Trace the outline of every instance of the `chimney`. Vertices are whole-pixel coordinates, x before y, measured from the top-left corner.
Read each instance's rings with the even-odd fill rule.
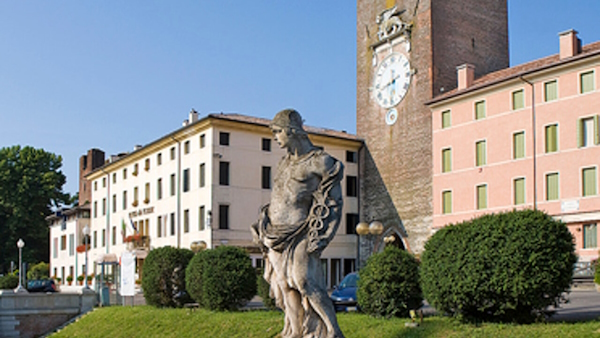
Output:
[[[142,149],[142,145],[134,145],[134,151],[138,151],[138,150]]]
[[[458,90],[462,90],[468,88],[473,84],[475,77],[475,66],[470,64],[464,64],[457,67],[457,80]]]
[[[192,109],[189,114],[189,124],[191,124],[197,121],[198,119],[198,113],[193,109]]]
[[[580,51],[581,44],[581,40],[577,36],[578,32],[572,29],[559,33],[559,58],[562,59],[570,57],[577,55]]]

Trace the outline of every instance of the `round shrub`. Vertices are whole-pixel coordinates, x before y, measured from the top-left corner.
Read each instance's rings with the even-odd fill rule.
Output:
[[[193,251],[186,249],[179,249],[169,246],[157,248],[150,251],[144,263],[143,267],[142,286],[147,304],[159,307],[181,307],[188,299],[185,292],[185,272],[188,264],[193,255]]]
[[[276,303],[274,298],[271,298],[270,293],[270,285],[264,278],[264,269],[257,269],[257,291],[258,295],[262,298],[264,306],[270,310],[274,310],[277,309]]]
[[[599,259],[593,264],[595,271],[594,276],[594,280],[595,284],[596,284],[600,285],[600,259]]]
[[[204,250],[196,253],[190,261],[187,267],[185,280],[186,284],[186,290],[191,298],[201,305],[203,302],[202,298],[203,292],[202,293],[203,282],[202,276],[203,270],[203,266],[207,259],[209,250]]]
[[[49,277],[49,264],[44,262],[39,262],[41,263],[36,264],[31,267],[27,273],[27,279],[31,280],[35,280],[48,279]]]
[[[438,310],[466,320],[516,322],[530,322],[540,315],[547,306],[557,304],[562,293],[569,289],[572,279],[573,265],[576,260],[572,236],[565,225],[540,211],[522,210],[484,216],[458,224],[445,227],[433,235],[426,244],[422,257],[421,276],[423,291],[428,302]]]
[[[0,290],[6,289],[5,290],[11,289],[15,289],[19,284],[19,277],[13,274],[9,274],[2,277],[0,277]]]
[[[245,305],[256,293],[257,288],[256,275],[249,256],[243,249],[231,246],[221,246],[214,249],[206,250],[197,255],[188,268],[190,276],[186,281],[188,285],[196,284],[192,289],[192,297],[202,306],[211,310],[235,310]]]
[[[407,317],[410,310],[415,310],[421,307],[423,298],[419,282],[419,263],[412,255],[396,247],[388,246],[383,252],[372,255],[368,260],[366,266],[360,270],[357,294],[358,304],[363,312],[378,317]]]

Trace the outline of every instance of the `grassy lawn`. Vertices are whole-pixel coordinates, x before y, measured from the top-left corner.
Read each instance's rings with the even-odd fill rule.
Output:
[[[277,337],[282,328],[283,315],[279,312],[256,311],[231,313],[222,313],[199,310],[191,313],[183,309],[158,309],[148,306],[139,306],[135,307],[109,307],[96,309],[51,337],[232,337]],[[347,338],[358,337],[396,338],[405,337],[562,337],[600,337],[600,320],[574,323],[551,323],[527,325],[485,324],[478,326],[459,323],[451,319],[442,317],[431,317],[425,318],[423,325],[417,328],[406,328],[405,324],[409,319],[376,319],[363,314],[351,313],[339,313],[338,318],[342,330]]]

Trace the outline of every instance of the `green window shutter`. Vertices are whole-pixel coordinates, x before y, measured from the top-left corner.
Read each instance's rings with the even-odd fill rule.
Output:
[[[442,194],[442,202],[443,204],[442,209],[443,214],[448,214],[452,212],[452,192],[450,191],[444,191]]]
[[[521,132],[513,134],[513,158],[516,159],[524,158],[525,156],[525,134],[524,132]]]
[[[481,186],[477,186],[477,209],[486,209],[487,207],[487,185],[479,185]]]
[[[476,119],[481,119],[486,117],[485,105],[485,101],[480,101],[475,103],[475,115]]]
[[[584,122],[583,119],[578,119],[577,122],[577,128],[576,132],[577,142],[577,147],[583,147],[584,141],[584,134],[583,130],[584,126]]]
[[[553,200],[558,200],[559,196],[559,174],[557,173],[552,173],[554,174],[550,174],[546,175],[546,200],[550,201]]]
[[[594,121],[594,142],[596,145],[600,144],[600,120],[599,115],[596,115],[593,117]]]
[[[525,180],[524,178],[514,179],[514,204],[516,205],[520,205],[525,203]]]
[[[587,224],[583,226],[584,237],[584,241],[583,245],[584,249],[591,248],[596,248],[597,246],[597,225],[595,224]]]
[[[442,129],[447,128],[451,126],[451,111],[449,110],[447,110],[442,112]]]
[[[451,165],[451,149],[445,149],[443,150],[442,151],[442,172],[449,172],[452,170]]]
[[[557,82],[555,79],[554,81],[550,81],[545,83],[544,85],[545,93],[544,91],[545,100],[546,102],[554,100],[558,99],[557,98]]]
[[[513,105],[513,110],[524,108],[524,92],[523,90],[519,90],[512,93]]]
[[[591,71],[590,72],[582,73],[580,76],[580,90],[582,94],[585,93],[590,92],[594,90],[594,73],[595,72]]]
[[[591,196],[596,195],[596,168],[585,168],[587,169],[583,169],[582,174],[583,192],[583,196]]]
[[[546,153],[552,152],[556,152],[558,150],[557,143],[557,125],[549,125],[551,126],[546,126],[545,130],[546,148]]]
[[[486,164],[486,141],[480,141],[476,143],[476,166],[481,166]]]

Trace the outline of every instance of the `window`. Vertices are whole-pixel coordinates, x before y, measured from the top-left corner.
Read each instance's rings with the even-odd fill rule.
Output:
[[[262,189],[271,189],[271,167],[262,166]]]
[[[184,212],[183,217],[184,217],[183,221],[184,225],[184,233],[188,233],[189,231],[189,209],[185,209]]]
[[[113,226],[112,229],[111,238],[112,236],[112,245],[116,245],[116,226]]]
[[[102,247],[105,247],[106,245],[106,229],[102,229],[102,234],[101,243]]]
[[[199,227],[198,230],[201,231],[205,230],[205,208],[204,206],[200,206],[199,209],[199,218],[198,223]]]
[[[592,168],[586,168],[582,170],[582,196],[586,197],[587,196],[591,196],[596,195],[596,168],[594,167]]]
[[[346,195],[350,197],[356,197],[358,196],[358,192],[357,177],[348,175],[346,178]]]
[[[170,195],[173,196],[175,195],[175,174],[171,174],[170,177]]]
[[[219,229],[229,229],[229,205],[219,205]]]
[[[359,215],[355,213],[347,213],[346,216],[346,234],[351,235],[356,235],[356,227],[359,222]]]
[[[97,201],[94,201],[93,212],[93,217],[96,218],[97,216]]]
[[[123,178],[124,180],[127,179],[127,169],[123,169]]]
[[[134,206],[137,206],[138,202],[138,187],[136,187],[138,186],[134,187],[133,196],[133,200]]]
[[[173,160],[175,159],[175,147],[171,147],[170,150],[170,159]]]
[[[486,141],[485,140],[476,142],[476,166],[482,166],[486,164],[487,163],[486,154]]]
[[[577,131],[578,143],[578,147],[588,147],[594,145],[600,144],[600,120],[598,115],[594,115],[596,116],[580,119],[578,120]]]
[[[127,191],[123,191],[123,195],[122,208],[123,210],[127,209]]]
[[[106,198],[103,198],[102,201],[102,214],[103,216],[106,215]]]
[[[559,125],[555,124],[554,125],[550,125],[545,127],[545,152],[547,153],[556,152],[558,149],[558,126]]]
[[[145,196],[144,203],[148,204],[150,201],[150,183],[145,183]]]
[[[219,135],[219,144],[225,146],[229,146],[230,139],[229,138],[230,134],[227,132],[220,132]]]
[[[583,248],[585,249],[592,248],[596,248],[597,246],[597,226],[594,222],[594,224],[587,224],[583,225],[583,237],[584,235]]]
[[[477,186],[477,195],[476,197],[477,201],[477,209],[479,210],[488,208],[487,207],[487,185],[481,185]]]
[[[53,258],[57,258],[58,256],[58,238],[54,238],[53,253]],[[55,271],[54,275],[56,275],[56,269],[55,267]]]
[[[74,234],[70,234],[69,237],[69,256],[74,256],[75,252],[75,239]]]
[[[580,76],[580,93],[582,94],[593,91],[595,87],[594,84],[594,71],[588,71],[590,72],[581,73]]]
[[[62,235],[61,238],[60,246],[60,250],[62,251],[66,250],[66,235]]]
[[[544,98],[545,102],[547,102],[555,100],[558,98],[558,93],[557,82],[558,81],[554,80],[553,81],[549,81],[544,83]]]
[[[93,248],[97,248],[97,231],[94,231],[93,234]]]
[[[443,149],[442,152],[442,173],[449,172],[452,170],[451,163],[451,149]]]
[[[262,138],[262,150],[265,151],[270,152],[271,150],[271,139],[267,138]]]
[[[134,164],[132,175],[137,176],[138,174],[138,164],[136,164],[138,163]]]
[[[106,186],[106,180],[107,182],[106,177],[105,177],[103,178],[102,179],[102,187],[105,188]]]
[[[450,110],[446,110],[441,113],[442,121],[442,129],[449,128],[451,125],[451,112]]]
[[[513,134],[513,159],[520,159],[525,157],[525,132],[518,132]]]
[[[190,150],[190,142],[189,140],[184,142],[184,154],[189,154]]]
[[[521,109],[525,107],[524,96],[524,90],[522,89],[512,92],[512,109],[515,110]]]
[[[150,169],[150,159],[148,158],[146,159],[145,160],[145,164],[144,169],[147,171],[151,170]]]
[[[557,173],[551,173],[546,175],[546,200],[550,201],[553,200],[558,200],[559,198],[559,174]]]
[[[475,118],[476,120],[485,118],[486,116],[485,101],[479,101],[475,103]]]
[[[526,202],[525,193],[525,178],[518,178],[513,181],[514,205],[520,205],[525,203]]]
[[[173,236],[175,235],[175,213],[171,213],[170,216],[170,235]]]
[[[115,172],[114,174],[113,172],[112,179],[113,184],[115,184],[117,180],[117,176]]]
[[[219,184],[224,186],[228,186],[229,184],[229,162],[220,161],[219,166]]]
[[[97,187],[98,185],[97,181],[94,181],[94,191],[97,191]]]
[[[205,165],[206,164],[202,163],[199,168],[199,185],[200,187],[204,187],[205,185]]]
[[[112,199],[112,209],[113,213],[117,212],[117,199],[116,194],[113,194]]]
[[[157,166],[160,166],[162,163],[162,153],[158,153],[157,156]]]
[[[351,163],[357,163],[358,161],[358,156],[357,152],[353,151],[346,151],[346,162]]]
[[[157,181],[157,200],[163,199],[162,198],[162,178],[159,178]]]
[[[200,136],[200,140],[199,145],[200,143],[200,148],[204,148],[205,146],[205,134],[201,134]]]
[[[162,216],[158,216],[157,219],[157,236],[158,238],[162,237]]]
[[[183,192],[188,192],[190,188],[190,178],[189,169],[184,169],[183,174]]]
[[[448,214],[452,213],[452,192],[450,191],[446,191],[442,192],[442,213],[444,214]]]

